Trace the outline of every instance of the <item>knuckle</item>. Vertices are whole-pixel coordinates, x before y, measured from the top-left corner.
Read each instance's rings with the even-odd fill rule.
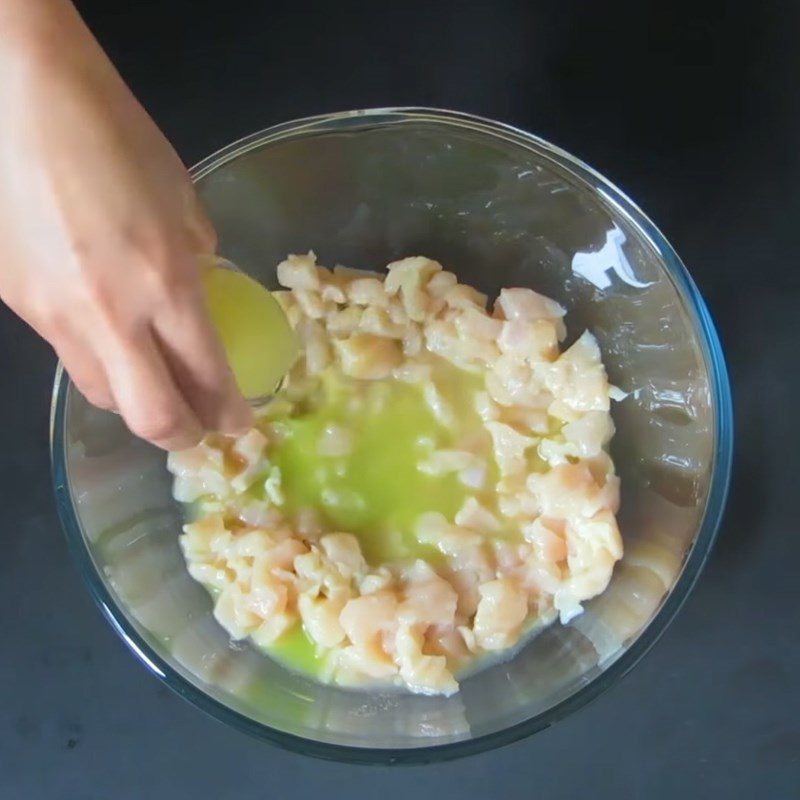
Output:
[[[120,296],[121,288],[135,286],[139,304],[149,305],[149,310],[172,303],[199,286],[197,271],[179,232],[173,234],[167,229],[156,224],[132,226],[118,234],[118,245],[114,249],[114,263],[94,252],[76,252],[79,280],[76,287],[78,302],[87,308],[99,310],[104,316],[125,318],[134,298]]]
[[[202,253],[214,253],[218,245],[218,235],[213,225],[210,220],[204,212],[199,212],[196,216],[191,227],[190,243],[198,249]]]
[[[101,388],[90,386],[85,388],[81,388],[81,392],[91,405],[106,411],[115,410],[115,405],[112,398],[106,391]]]
[[[180,415],[168,408],[164,408],[148,415],[129,417],[127,421],[131,431],[139,437],[152,442],[166,441],[178,437],[183,433]]]
[[[171,255],[150,256],[142,266],[142,278],[147,288],[149,296],[158,304],[171,303],[183,299],[192,293],[196,280],[194,275],[184,267],[185,259],[181,254],[175,253]]]
[[[30,320],[39,331],[57,349],[59,341],[66,336],[70,328],[68,316],[58,304],[47,302],[40,302],[35,305],[30,314]]]
[[[58,339],[63,337],[69,330],[69,313],[62,298],[60,298],[48,288],[38,287],[23,297],[17,302],[9,301],[9,306],[55,346]]]
[[[185,193],[184,198],[184,219],[189,247],[196,249],[201,253],[214,253],[218,243],[217,233],[205,207],[189,177],[188,173],[186,173]]]
[[[212,253],[216,251],[219,244],[218,234],[210,221],[209,221],[204,225],[203,232],[203,240],[202,244],[203,252],[208,252]]]
[[[123,348],[139,348],[143,336],[145,336],[149,327],[151,309],[144,310],[137,309],[112,309],[101,319],[110,336],[114,337]]]
[[[77,370],[72,368],[76,366],[71,363],[65,362],[65,367],[70,378],[82,395],[91,405],[104,410],[112,410],[116,407],[107,386],[100,383],[87,377],[86,370]]]
[[[134,271],[148,298],[157,303],[173,298],[191,284],[192,273],[188,268],[187,247],[180,241],[180,234],[170,233],[168,227],[156,223],[129,228],[123,235],[123,249],[127,255],[126,260]]]
[[[235,397],[236,390],[234,377],[221,346],[218,351],[215,346],[209,346],[207,351],[203,354],[204,358],[198,358],[196,362],[196,370],[202,391],[222,401]]]
[[[124,305],[124,299],[119,297],[117,282],[106,266],[97,264],[92,258],[82,259],[79,265],[78,278],[64,293],[62,304],[70,316],[84,320],[91,318],[107,320],[115,319]]]

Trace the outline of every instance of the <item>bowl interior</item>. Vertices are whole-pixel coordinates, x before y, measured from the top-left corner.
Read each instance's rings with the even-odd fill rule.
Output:
[[[455,115],[396,112],[326,118],[267,132],[222,152],[196,169],[200,191],[220,234],[220,252],[272,287],[275,266],[288,252],[316,251],[321,263],[376,269],[401,256],[421,254],[434,258],[491,297],[503,286],[529,286],[565,304],[570,341],[588,327],[598,337],[611,381],[629,394],[613,410],[617,431],[611,450],[622,478],[621,526],[626,552],[606,593],[588,604],[585,613],[566,626],[553,625],[513,657],[462,682],[462,691],[450,699],[356,692],[321,686],[284,670],[248,646],[233,646],[213,618],[209,595],[188,576],[177,543],[182,513],[172,500],[163,454],[133,438],[115,416],[91,408],[65,379],[57,388],[54,422],[54,469],[67,533],[87,579],[119,631],[151,668],[205,709],[246,729],[319,754],[359,757],[328,744],[399,756],[418,748],[482,742],[539,728],[589,697],[666,623],[665,598],[676,604],[689,587],[711,541],[719,509],[702,525],[713,486],[719,506],[719,438],[717,357],[704,332],[702,304],[668,246],[629,202],[593,173],[551,146],[505,128]]]

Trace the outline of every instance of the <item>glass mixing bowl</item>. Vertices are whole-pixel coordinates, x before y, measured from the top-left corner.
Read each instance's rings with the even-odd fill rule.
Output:
[[[425,254],[490,295],[507,286],[529,286],[565,304],[570,340],[589,327],[598,338],[611,381],[629,394],[612,409],[617,429],[612,450],[622,481],[621,527],[626,551],[607,591],[569,624],[549,627],[507,662],[495,665],[462,682],[461,692],[449,698],[352,691],[321,685],[285,670],[247,645],[234,645],[213,618],[210,595],[189,577],[177,543],[182,511],[172,499],[164,454],[132,436],[117,417],[89,406],[59,367],[55,381],[51,428],[53,474],[59,512],[76,563],[107,618],[138,658],[174,690],[216,718],[249,733],[300,752],[344,761],[419,762],[461,756],[496,747],[539,731],[587,703],[632,667],[664,630],[696,580],[715,537],[728,487],[732,446],[731,394],[719,342],[699,292],[666,239],[628,198],[596,172],[557,147],[511,127],[461,114],[430,110],[397,109],[342,113],[279,125],[232,144],[197,165],[192,173],[219,233],[221,253],[274,289],[276,264],[288,253],[315,250],[321,261],[375,269],[403,256]]]

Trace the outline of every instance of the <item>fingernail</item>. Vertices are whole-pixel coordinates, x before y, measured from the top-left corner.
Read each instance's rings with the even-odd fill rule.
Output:
[[[188,449],[195,446],[200,443],[205,433],[200,427],[192,426],[180,435],[165,441],[154,442],[155,445],[167,451],[178,451]]]
[[[249,405],[240,397],[236,402],[231,404],[224,414],[222,422],[223,424],[222,432],[231,435],[241,435],[245,433],[253,427],[255,419],[253,411]]]

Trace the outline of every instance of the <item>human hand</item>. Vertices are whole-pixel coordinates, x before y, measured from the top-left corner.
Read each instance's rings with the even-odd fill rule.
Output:
[[[0,298],[52,344],[79,390],[96,406],[118,410],[134,433],[168,450],[194,445],[205,430],[239,433],[252,423],[252,412],[239,392],[204,305],[198,257],[215,251],[215,232],[201,208],[185,168],[163,135],[132,95],[69,3],[32,0],[0,0],[0,25],[5,31],[0,53]]]

